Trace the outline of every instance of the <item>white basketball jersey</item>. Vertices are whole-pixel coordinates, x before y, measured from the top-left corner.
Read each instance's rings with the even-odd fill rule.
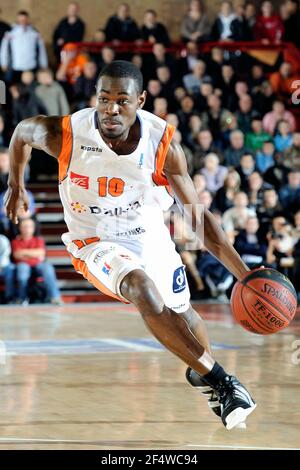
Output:
[[[141,244],[148,232],[156,229],[163,230],[163,210],[167,210],[174,201],[167,189],[168,182],[163,172],[165,159],[175,128],[151,113],[141,110],[137,110],[137,116],[140,121],[141,136],[136,150],[128,155],[119,155],[109,148],[101,137],[98,128],[97,112],[95,108],[88,108],[64,117],[62,122],[63,134],[62,150],[58,158],[59,166],[59,191],[64,210],[64,216],[69,231],[61,236],[65,245],[76,239],[98,237],[102,240],[118,241],[125,240]]]

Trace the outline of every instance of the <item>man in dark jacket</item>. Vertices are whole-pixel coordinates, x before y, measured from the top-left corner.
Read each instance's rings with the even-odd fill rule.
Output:
[[[168,46],[170,42],[169,36],[166,28],[163,24],[157,21],[157,15],[156,11],[150,9],[145,11],[143,25],[141,29],[142,38],[144,41],[148,41],[152,43],[158,42]]]
[[[109,18],[105,28],[106,39],[108,42],[113,41],[120,41],[129,42],[134,41],[140,38],[140,32],[138,27],[136,23],[132,17],[131,19],[129,5],[123,3],[119,5],[116,14]]]
[[[60,21],[55,29],[53,36],[53,41],[54,53],[59,61],[60,56],[60,52],[65,43],[72,42],[80,42],[83,40],[85,29],[85,24],[78,15],[79,13],[79,6],[75,1],[69,4],[67,12],[67,16]]]
[[[245,225],[245,229],[240,231],[235,240],[234,246],[238,251],[244,262],[248,264],[251,269],[261,265],[264,261],[266,256],[267,248],[267,243],[264,239],[259,236],[259,224],[258,220],[256,216],[250,216],[247,220]]]

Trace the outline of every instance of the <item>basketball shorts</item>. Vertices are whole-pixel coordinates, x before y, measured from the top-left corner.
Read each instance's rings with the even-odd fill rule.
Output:
[[[131,303],[124,298],[120,290],[121,283],[125,276],[133,270],[140,269],[144,271],[154,282],[164,301],[166,306],[172,309],[178,313],[188,310],[190,301],[190,293],[186,277],[185,269],[180,256],[175,250],[175,246],[171,239],[166,242],[149,247],[148,253],[141,257],[134,253],[132,245],[126,246],[126,241],[121,243],[116,243],[108,241],[101,241],[97,237],[81,240],[74,240],[67,245],[67,249],[71,256],[73,265],[76,271],[80,273],[92,284],[100,291],[105,294],[126,303]]]

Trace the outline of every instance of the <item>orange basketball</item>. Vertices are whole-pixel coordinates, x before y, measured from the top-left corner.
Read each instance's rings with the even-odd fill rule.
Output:
[[[231,295],[231,305],[234,317],[239,324],[245,329],[253,333],[264,335],[272,334],[287,327],[295,316],[297,305],[297,295],[294,287],[288,278],[274,269],[268,268],[259,268],[247,273],[242,279],[235,284]]]

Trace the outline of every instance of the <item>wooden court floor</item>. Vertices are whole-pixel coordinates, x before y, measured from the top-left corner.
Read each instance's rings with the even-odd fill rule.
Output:
[[[250,334],[233,324],[228,306],[198,305],[197,309],[206,317],[216,357],[230,373],[235,373],[248,387],[259,405],[248,421],[247,429],[227,431],[220,422],[208,409],[205,400],[185,382],[185,365],[158,344],[150,335],[134,308],[120,303],[105,304],[78,304],[62,306],[0,307],[0,379],[1,389],[0,412],[0,449],[187,449],[251,449],[300,448],[300,315],[286,331],[272,336],[264,337]]]

